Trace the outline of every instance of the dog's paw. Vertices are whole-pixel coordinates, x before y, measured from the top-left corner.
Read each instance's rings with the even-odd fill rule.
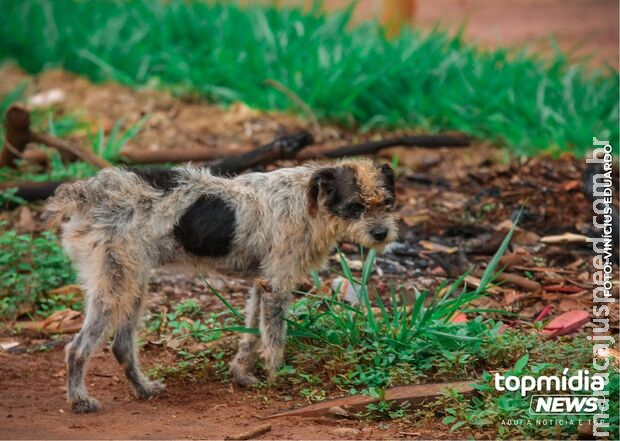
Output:
[[[251,369],[235,360],[230,364],[230,370],[232,378],[232,382],[239,386],[251,386],[255,385],[260,382],[257,377],[252,374]]]
[[[101,409],[101,405],[98,400],[91,398],[86,398],[84,399],[79,399],[72,402],[72,409],[74,413],[80,414],[96,412]]]
[[[260,381],[257,377],[250,373],[248,373],[243,375],[234,377],[233,378],[234,383],[238,385],[238,386],[249,387],[253,386],[260,382]]]
[[[231,369],[232,381],[239,386],[243,386],[246,387],[255,385],[259,382],[258,378],[251,373],[243,370],[239,368],[239,366],[232,364]]]
[[[136,388],[135,392],[138,398],[144,400],[158,395],[165,390],[166,386],[161,380],[155,380],[157,381],[152,381],[142,385]]]

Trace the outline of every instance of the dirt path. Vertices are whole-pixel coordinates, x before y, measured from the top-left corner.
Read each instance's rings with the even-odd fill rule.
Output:
[[[238,389],[229,384],[168,382],[167,389],[161,397],[146,401],[137,401],[131,394],[121,371],[108,351],[101,352],[92,359],[87,379],[90,391],[101,401],[103,408],[99,414],[73,415],[65,399],[65,371],[62,351],[60,347],[52,351],[26,355],[14,355],[0,352],[0,439],[7,439],[201,439],[219,439],[248,430],[266,422],[260,418],[291,407],[298,402],[273,399],[259,399],[257,392]],[[411,428],[377,422],[362,422],[324,417],[326,418],[292,418],[269,420],[273,429],[260,439],[342,439],[348,436],[332,432],[339,428],[350,428],[351,437],[358,439],[383,439],[399,437],[399,431],[415,431]],[[171,362],[169,355],[145,351],[142,357],[147,368],[159,362]],[[421,438],[439,438],[441,432],[415,429]]]

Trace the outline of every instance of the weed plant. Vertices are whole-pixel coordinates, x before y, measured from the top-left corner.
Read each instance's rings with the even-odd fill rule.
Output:
[[[75,282],[75,274],[70,261],[61,248],[55,235],[47,230],[37,237],[29,234],[19,234],[14,230],[8,230],[5,223],[0,223],[0,317],[11,317],[22,311],[34,311],[40,315],[48,315],[55,310],[64,308],[66,303],[74,300],[60,297],[52,298],[46,295],[50,290]]]

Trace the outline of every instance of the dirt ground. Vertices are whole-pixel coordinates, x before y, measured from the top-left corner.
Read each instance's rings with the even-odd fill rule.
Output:
[[[200,383],[184,384],[168,381],[166,390],[161,397],[146,401],[136,400],[131,394],[121,371],[109,351],[97,353],[90,363],[88,382],[91,392],[103,404],[103,410],[97,414],[74,415],[65,399],[65,372],[62,346],[51,351],[29,355],[7,355],[0,352],[0,439],[219,439],[246,431],[267,422],[271,424],[272,429],[260,439],[340,439],[349,437],[359,439],[391,439],[400,437],[399,432],[417,432],[421,438],[438,438],[442,434],[437,431],[377,423],[366,423],[330,418],[289,418],[264,420],[266,416],[285,410],[295,404],[274,397],[267,401],[260,398],[257,393],[218,383]],[[172,363],[171,356],[148,351],[142,354],[143,365],[148,368],[155,362]],[[340,428],[351,428],[350,437],[333,431]]]

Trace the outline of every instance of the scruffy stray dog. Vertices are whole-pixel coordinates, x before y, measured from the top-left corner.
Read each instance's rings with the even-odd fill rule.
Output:
[[[156,395],[165,387],[162,383],[149,380],[141,371],[136,353],[135,332],[140,319],[149,269],[165,264],[179,263],[255,280],[246,309],[246,327],[260,327],[260,337],[244,333],[231,366],[233,379],[237,384],[248,385],[257,381],[252,372],[261,350],[270,378],[282,363],[286,336],[285,312],[296,283],[311,270],[320,268],[337,242],[347,240],[372,248],[380,248],[397,237],[397,228],[391,212],[394,202],[394,175],[389,165],[378,166],[369,161],[362,160],[323,165],[315,164],[263,173],[251,173],[232,178],[215,177],[206,169],[188,167],[169,170],[147,170],[105,169],[90,180],[61,185],[47,206],[47,219],[51,226],[62,226],[62,244],[74,262],[86,293],[84,323],[80,332],[66,348],[68,372],[68,398],[75,412],[90,412],[99,409],[99,403],[88,395],[84,380],[86,361],[110,328],[116,329],[112,349],[137,397],[144,399]]]

